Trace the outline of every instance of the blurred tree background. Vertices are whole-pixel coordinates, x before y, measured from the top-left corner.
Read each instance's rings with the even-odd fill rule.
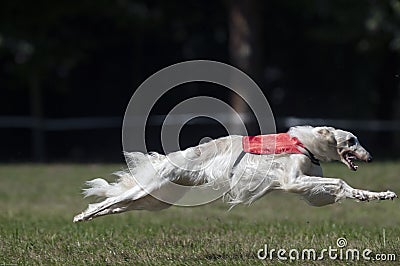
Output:
[[[18,161],[120,161],[122,157],[121,149],[121,128],[124,111],[135,90],[144,80],[157,71],[172,64],[188,60],[205,59],[229,63],[248,73],[263,90],[270,103],[281,131],[286,127],[279,124],[279,118],[294,116],[306,118],[399,121],[400,117],[400,2],[396,0],[381,1],[375,0],[346,1],[342,0],[256,1],[223,0],[215,1],[132,1],[128,0],[34,1],[18,0],[0,2],[0,127],[1,147],[0,158],[3,162]],[[164,114],[181,99],[199,95],[210,95],[231,103],[237,110],[244,111],[246,107],[224,88],[193,84],[165,95],[153,114]],[[376,128],[372,132],[360,129],[353,130],[372,152],[384,157],[398,156],[400,147],[399,132]],[[45,124],[52,119],[81,117],[102,118],[112,118],[104,127],[77,129],[64,124],[63,130],[53,130]],[[196,133],[209,129],[193,127],[183,145],[197,144]],[[217,128],[207,134],[216,137],[225,133]],[[158,138],[150,144],[150,149],[160,150]]]

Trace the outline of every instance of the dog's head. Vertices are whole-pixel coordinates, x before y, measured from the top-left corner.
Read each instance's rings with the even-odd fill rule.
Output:
[[[372,162],[372,157],[366,149],[361,146],[356,136],[349,132],[342,130],[334,130],[334,134],[337,144],[337,151],[340,156],[341,161],[345,164],[352,170],[357,171],[358,166],[354,164],[353,160],[359,160],[367,162]]]
[[[361,146],[356,136],[349,132],[343,130],[337,129],[330,127],[316,127],[314,132],[319,135],[319,137],[325,138],[331,148],[331,152],[336,154],[332,157],[348,166],[349,169],[356,171],[358,167],[354,162],[354,160],[358,160],[367,162],[371,162],[372,158],[366,149]]]

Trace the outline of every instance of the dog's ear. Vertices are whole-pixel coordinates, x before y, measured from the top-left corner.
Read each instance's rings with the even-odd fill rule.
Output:
[[[332,127],[317,127],[315,128],[315,132],[319,138],[320,137],[321,137],[327,140],[329,144],[336,145],[336,139],[334,134],[334,130],[336,130]]]
[[[319,128],[317,128],[317,133],[324,136],[329,136],[331,133],[331,129],[332,129],[334,128],[321,127]]]

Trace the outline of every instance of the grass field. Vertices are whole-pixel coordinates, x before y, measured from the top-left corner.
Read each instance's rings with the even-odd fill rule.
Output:
[[[73,224],[72,217],[85,208],[89,200],[82,199],[80,192],[84,181],[93,177],[106,176],[111,172],[121,169],[122,165],[46,165],[12,164],[0,166],[0,265],[41,264],[77,265],[88,264],[127,264],[131,265],[150,264],[163,265],[167,264],[190,265],[248,265],[285,263],[274,254],[274,260],[259,260],[256,253],[267,244],[269,249],[306,249],[314,248],[318,252],[325,248],[337,248],[336,241],[340,236],[347,240],[347,245],[344,249],[372,250],[370,257],[374,258],[375,254],[395,254],[397,263],[400,259],[400,201],[359,203],[348,200],[340,204],[320,208],[310,207],[296,195],[275,192],[266,196],[249,207],[239,206],[230,211],[221,201],[195,208],[183,208],[175,207],[159,212],[132,212],[99,218],[87,223]],[[324,165],[325,175],[343,177],[351,185],[372,190],[392,190],[400,194],[400,161],[360,164],[360,169],[355,173],[348,170],[345,166],[337,164]],[[352,261],[340,260],[330,260],[326,253],[323,261],[306,261],[308,265],[346,264]],[[380,261],[365,261],[361,257],[357,264],[380,264]],[[295,265],[305,261],[291,261]]]

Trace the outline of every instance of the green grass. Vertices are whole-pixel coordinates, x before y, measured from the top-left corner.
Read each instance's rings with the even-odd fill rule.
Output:
[[[346,248],[371,249],[374,253],[393,253],[400,261],[400,227],[399,200],[363,203],[359,203],[347,200],[342,203],[320,208],[310,207],[296,195],[274,192],[264,197],[250,206],[239,206],[230,211],[220,200],[211,204],[194,208],[183,208],[175,207],[159,212],[150,212],[140,211],[102,217],[86,223],[72,224],[73,216],[83,210],[90,201],[82,199],[80,192],[84,181],[99,176],[106,176],[113,171],[121,169],[123,165],[45,165],[14,164],[0,166],[0,265],[15,264],[22,265],[43,264],[75,265],[90,264],[121,264],[136,265],[140,264],[217,265],[254,265],[271,264],[270,260],[261,261],[257,259],[257,251],[267,244],[269,248],[299,249],[314,248],[319,251],[330,246],[336,249],[336,238],[345,237],[349,243]],[[345,166],[337,164],[328,164],[323,166],[327,176],[335,176],[342,177],[351,185],[372,190],[385,190],[389,188],[394,191],[400,193],[400,163],[395,161],[360,165],[360,169],[355,173],[348,170]],[[326,256],[325,261],[307,261],[307,264],[346,264],[350,261],[332,261]],[[291,264],[301,264],[305,261],[292,261]],[[275,255],[274,264],[285,263],[277,260]],[[357,264],[366,264],[370,262],[361,260]]]

